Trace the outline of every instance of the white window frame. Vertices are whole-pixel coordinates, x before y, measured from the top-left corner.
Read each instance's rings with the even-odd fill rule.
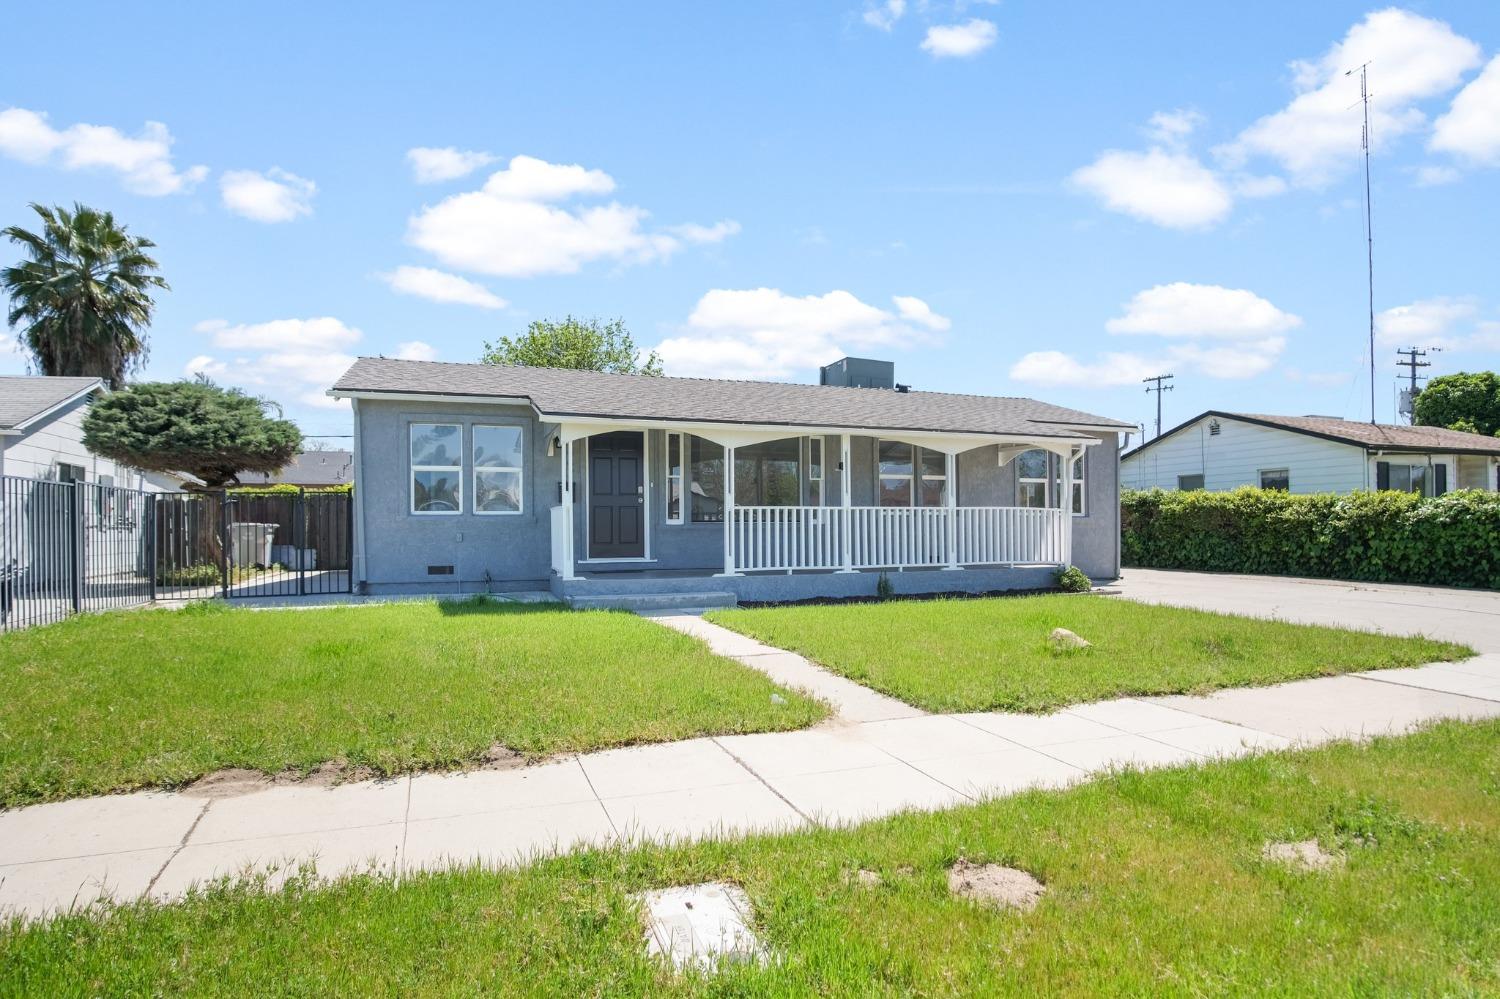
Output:
[[[823,488],[824,484],[823,461],[825,454],[824,439],[819,436],[808,437],[807,467],[808,471],[808,489],[810,495],[816,483],[817,498],[815,502],[809,494],[810,505],[822,506],[824,502]]]
[[[917,446],[914,452],[912,502],[915,508],[937,509],[947,506],[947,491],[949,487],[947,471],[946,455],[944,455],[943,471],[929,474],[922,459],[925,453],[944,454],[934,449]],[[942,482],[942,499],[936,507],[924,507],[922,503],[922,486],[928,482]]]
[[[1046,468],[1043,477],[1027,477],[1021,475],[1020,459],[1026,452],[1016,455],[1016,498],[1018,507],[1023,484],[1043,483],[1044,491],[1043,509],[1050,509],[1053,504],[1053,477],[1051,464],[1052,454],[1040,448],[1028,449],[1038,451],[1043,455]]]
[[[527,444],[525,427],[518,424],[496,423],[472,424],[469,432],[471,475],[473,492],[474,514],[478,516],[511,516],[524,513],[526,481],[524,468]],[[477,456],[473,453],[478,441],[478,432],[482,429],[512,429],[520,434],[520,452],[522,456],[522,465],[516,466],[478,465]],[[518,491],[519,503],[517,510],[480,510],[478,506],[479,488],[479,476],[484,472],[517,472],[520,478],[520,486]]]
[[[1290,493],[1290,471],[1289,467],[1274,467],[1270,468],[1257,469],[1257,483],[1258,487],[1264,489],[1269,488],[1264,483],[1267,473],[1279,474],[1285,477],[1287,484],[1286,492]]]
[[[919,459],[918,446],[906,441],[887,439],[877,439],[875,455],[876,490],[875,500],[877,505],[882,506],[882,480],[906,480],[907,492],[907,501],[905,505],[892,509],[909,509],[916,506],[916,485],[919,469]],[[910,474],[894,473],[885,473],[881,467],[881,445],[886,443],[900,444],[910,449],[910,466],[911,470]]]
[[[1088,514],[1086,457],[1088,452],[1086,448],[1080,450],[1079,454],[1068,461],[1069,477],[1069,500],[1072,516],[1085,518]]]
[[[687,478],[687,444],[686,435],[679,431],[669,431],[665,433],[664,462],[664,523],[670,525],[682,525],[686,522],[687,508],[690,498],[686,490]],[[677,484],[679,501],[677,514],[674,518],[670,512],[670,505],[674,480]],[[678,466],[675,475],[672,468],[672,448],[673,438],[677,439]]]
[[[463,477],[462,456],[464,452],[463,443],[464,433],[463,424],[434,421],[418,421],[408,423],[408,455],[409,514],[413,516],[460,516],[463,511],[462,481]],[[459,433],[459,446],[457,450],[460,465],[418,465],[413,462],[412,446],[416,428],[420,427],[455,427]],[[453,472],[457,473],[455,478],[458,495],[457,509],[452,511],[440,510],[418,511],[415,504],[415,480],[417,472]]]

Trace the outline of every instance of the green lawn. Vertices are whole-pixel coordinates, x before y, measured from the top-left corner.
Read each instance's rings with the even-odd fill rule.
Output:
[[[1075,703],[1132,695],[1202,692],[1222,687],[1270,684],[1300,678],[1379,668],[1410,666],[1471,656],[1474,651],[1460,645],[1147,605],[1100,596],[1041,596],[775,607],[713,611],[708,619],[779,648],[794,650],[844,676],[928,710],[944,712],[984,710],[1045,711]],[[1092,649],[1053,651],[1047,636],[1058,626],[1072,630],[1093,644]]]
[[[1166,771],[1119,774],[1062,792],[1037,792],[935,814],[912,814],[858,827],[671,848],[583,853],[500,874],[468,870],[390,882],[370,877],[277,895],[222,886],[177,906],[132,905],[113,912],[0,930],[0,977],[14,994],[381,995],[533,994],[538,995],[1013,995],[1064,994],[1479,995],[1500,992],[1500,723],[1448,723],[1415,735]],[[755,926],[778,959],[767,968],[731,968],[714,980],[675,978],[643,956],[635,891],[712,879],[741,883],[756,909]],[[989,911],[948,895],[944,872],[957,858],[1019,866],[1039,876],[1049,891],[1030,914]],[[1342,867],[1310,873],[1261,858],[1264,843],[1309,838],[1346,858]],[[863,868],[884,879],[871,888],[852,876]]]
[[[825,706],[777,686],[761,674],[710,652],[701,642],[627,613],[472,601],[260,612],[205,602],[180,611],[159,610],[88,616],[0,637],[0,807],[155,785],[177,785],[221,768],[242,767],[274,773],[340,758],[382,774],[462,765],[479,760],[494,742],[531,755],[695,736],[805,727],[827,715]]]

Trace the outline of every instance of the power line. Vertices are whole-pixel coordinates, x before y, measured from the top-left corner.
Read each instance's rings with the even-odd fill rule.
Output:
[[[1166,374],[1146,378],[1141,380],[1148,385],[1145,391],[1149,394],[1156,393],[1156,408],[1155,435],[1153,439],[1160,437],[1162,425],[1162,393],[1173,390],[1174,386],[1163,384],[1175,378],[1173,374]]]
[[[1414,404],[1419,391],[1418,382],[1426,377],[1418,374],[1419,369],[1431,367],[1431,362],[1424,360],[1428,353],[1442,352],[1440,347],[1422,348],[1415,346],[1397,350],[1398,357],[1397,368],[1403,367],[1408,369],[1409,388],[1405,391],[1405,398],[1401,400],[1400,410],[1414,423]]]

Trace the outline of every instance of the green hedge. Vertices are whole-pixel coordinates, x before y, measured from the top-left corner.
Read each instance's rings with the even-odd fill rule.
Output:
[[[1461,490],[1431,500],[1395,491],[1300,495],[1246,487],[1230,492],[1124,491],[1121,500],[1122,559],[1125,566],[1298,576],[1500,589],[1500,494]]]

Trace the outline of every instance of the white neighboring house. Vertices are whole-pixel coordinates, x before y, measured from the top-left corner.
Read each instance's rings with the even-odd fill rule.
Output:
[[[83,444],[83,419],[92,400],[108,391],[101,379],[89,377],[0,376],[0,475],[55,481],[79,481],[151,491],[174,491],[195,480],[185,474],[145,472],[93,454]]]
[[[1500,439],[1434,427],[1372,424],[1324,416],[1295,417],[1207,411],[1123,455],[1121,462],[1122,488],[1221,491],[1248,485],[1308,493],[1390,489],[1436,496],[1455,489],[1500,490]]]

